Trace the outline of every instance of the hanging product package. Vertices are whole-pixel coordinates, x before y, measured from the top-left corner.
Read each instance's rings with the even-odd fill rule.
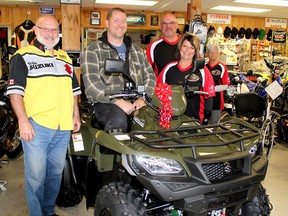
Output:
[[[206,42],[207,36],[207,32],[208,30],[206,22],[203,20],[201,15],[196,13],[194,16],[194,19],[191,20],[189,26],[189,32],[196,34],[197,36],[200,40],[200,57],[204,57],[204,47]]]

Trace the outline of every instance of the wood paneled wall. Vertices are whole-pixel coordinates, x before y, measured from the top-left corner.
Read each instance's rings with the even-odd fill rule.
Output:
[[[36,21],[36,19],[40,14],[40,6],[27,7],[14,5],[9,6],[5,6],[0,4],[0,25],[9,25],[13,29],[18,25],[25,21],[28,18],[34,22]],[[107,11],[108,9],[85,8],[81,8],[80,13],[81,18],[80,23],[81,27],[86,27],[105,28],[105,22]],[[230,28],[235,27],[239,29],[241,27],[254,29],[255,28],[261,28],[265,29],[265,17],[241,16],[232,16],[232,22],[229,26]],[[128,27],[131,29],[156,30],[160,30],[160,20],[163,13],[156,13],[148,11],[128,11],[126,12],[141,13],[145,13],[147,22],[146,25],[139,27]],[[90,11],[97,11],[101,12],[101,25],[99,26],[90,25]],[[151,26],[151,15],[159,15],[159,26]],[[55,7],[54,10],[56,19],[61,23],[61,7]],[[174,13],[178,17],[186,17],[186,11],[181,13]],[[183,30],[184,25],[179,25],[180,30]],[[206,15],[202,14],[203,19],[206,20]],[[224,29],[228,25],[220,25]],[[216,29],[219,25],[213,25]]]
[[[82,7],[81,16],[82,26],[88,27],[99,28],[105,28],[105,22],[107,14],[107,11],[110,9],[104,9],[102,8],[98,10],[98,9],[85,8],[83,9]],[[144,30],[156,30],[160,29],[160,20],[163,13],[157,13],[149,11],[136,11],[126,10],[127,13],[146,14],[146,24],[142,26],[129,26],[129,29],[140,29],[140,28]],[[99,11],[101,15],[101,25],[99,26],[91,25],[90,22],[90,12],[92,11]],[[151,26],[151,16],[154,15],[159,15],[158,26]],[[184,12],[175,12],[175,15],[178,17],[186,17],[186,13]]]
[[[13,18],[14,20],[12,8],[10,7],[0,7],[0,25],[9,25],[9,26],[13,24]]]
[[[62,49],[67,51],[68,50],[80,50],[81,26],[81,24],[80,5],[74,5],[65,4],[61,5],[62,25]],[[76,39],[78,38],[79,40]]]
[[[4,6],[0,4],[0,25],[5,26],[11,26],[12,30],[16,27],[22,23],[27,19],[29,19],[33,22],[35,23],[37,18],[40,14],[40,7],[38,6],[31,6],[29,7],[13,5],[9,6]],[[54,8],[54,15],[59,22],[61,23],[61,11],[60,7],[58,8]]]
[[[17,6],[3,6],[2,7],[0,3],[0,25],[9,25],[13,24],[13,27],[15,27],[23,22],[27,18],[31,19],[33,23],[40,14],[40,6],[27,7],[21,6],[23,7]],[[265,18],[261,17],[245,16],[232,16],[232,23],[229,27],[234,27],[234,26],[238,28],[242,27],[246,28],[250,27],[251,29],[256,27],[259,28],[265,28]],[[107,12],[107,9],[81,8],[81,26],[91,27],[90,22],[90,11],[101,11],[101,25],[97,27],[106,27],[105,26],[105,20]],[[159,18],[161,18],[162,13],[156,13],[148,11],[128,11],[126,12],[142,13],[146,13],[147,25],[143,26],[143,29],[152,28],[158,29],[161,26],[155,27],[150,25],[151,19],[150,21],[151,15],[159,15]],[[55,16],[60,23],[61,21],[61,7],[55,9]],[[175,12],[176,17],[186,17],[186,12]],[[206,19],[206,14],[202,14],[203,18]],[[133,28],[140,28],[138,27],[130,27]],[[223,27],[227,27],[224,24]],[[94,27],[98,26],[93,26]]]

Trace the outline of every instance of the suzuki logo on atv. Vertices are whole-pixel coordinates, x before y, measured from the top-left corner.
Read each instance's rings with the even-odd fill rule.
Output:
[[[54,67],[53,63],[39,63],[39,64],[35,62],[30,62],[28,63],[30,66],[30,70],[43,68]]]
[[[232,168],[229,162],[228,161],[224,162],[223,166],[224,164],[224,173],[226,174],[230,174],[232,172]]]

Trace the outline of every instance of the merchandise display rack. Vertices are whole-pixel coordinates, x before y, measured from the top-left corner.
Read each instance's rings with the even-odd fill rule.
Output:
[[[261,61],[263,58],[271,56],[271,42],[267,40],[251,39],[251,61]]]

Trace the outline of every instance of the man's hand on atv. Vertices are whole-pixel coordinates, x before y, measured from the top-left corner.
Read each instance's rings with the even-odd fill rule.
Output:
[[[136,110],[138,110],[142,108],[144,106],[146,106],[146,103],[145,103],[143,98],[138,98],[133,104]]]
[[[135,111],[135,105],[130,102],[123,99],[118,99],[120,100],[117,100],[113,103],[115,104],[119,107],[128,115],[129,115],[133,112]]]
[[[135,110],[133,114],[135,116],[137,116],[139,112],[140,109],[144,106],[146,106],[146,104],[143,98],[138,98],[133,104],[135,108]]]

